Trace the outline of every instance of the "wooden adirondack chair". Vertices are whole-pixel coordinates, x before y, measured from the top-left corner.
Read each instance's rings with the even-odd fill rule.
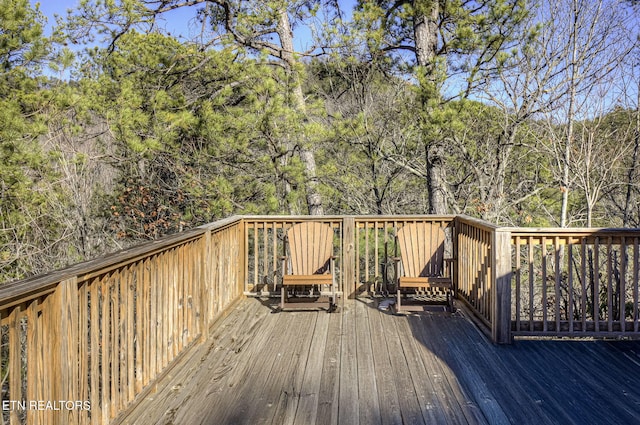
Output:
[[[324,307],[330,312],[334,310],[336,305],[336,293],[335,270],[333,251],[333,242],[334,232],[329,225],[317,222],[304,222],[292,226],[287,232],[285,245],[288,256],[282,257],[282,267],[283,273],[280,310],[290,307],[299,308]]]
[[[453,311],[452,281],[450,272],[450,259],[445,259],[445,234],[443,228],[436,224],[419,222],[407,224],[397,231],[397,243],[400,250],[400,257],[394,258],[395,262],[397,281],[397,290],[396,311],[416,310],[416,308],[403,302],[404,296],[423,288],[438,288],[446,293],[446,304],[450,311]],[[419,305],[418,309],[423,310],[424,305]]]

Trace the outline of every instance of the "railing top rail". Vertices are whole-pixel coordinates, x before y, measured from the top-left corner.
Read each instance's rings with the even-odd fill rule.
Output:
[[[500,229],[510,232],[514,236],[539,236],[543,235],[564,236],[570,237],[571,236],[618,236],[616,237],[627,236],[636,237],[640,236],[640,228],[516,228],[506,227]]]
[[[200,237],[206,232],[226,228],[244,220],[272,222],[283,221],[312,221],[317,220],[335,222],[341,221],[348,217],[353,218],[359,223],[370,221],[380,222],[385,221],[437,220],[448,221],[455,220],[491,232],[498,230],[510,232],[513,237],[550,235],[564,237],[600,236],[627,237],[640,237],[640,229],[602,228],[523,228],[499,227],[483,220],[463,215],[410,215],[335,215],[319,216],[297,215],[280,215],[276,216],[266,215],[238,215],[200,226],[190,230],[144,243],[134,247],[46,274],[22,280],[0,285],[0,307],[4,308],[37,298],[53,291],[58,283],[67,279],[76,278],[81,281],[93,278],[116,268],[124,266],[172,247],[183,244]]]
[[[465,215],[456,215],[456,220],[461,223],[471,225],[481,229],[493,232],[493,231],[498,230],[502,230],[503,228],[484,220],[472,217]]]
[[[448,215],[414,214],[409,214],[407,215],[364,215],[354,216],[357,221],[377,221],[375,220],[384,221],[401,221],[422,220],[426,219],[439,221],[442,220],[446,221],[449,220],[453,220],[457,217],[454,215]]]
[[[76,277],[80,282],[106,273],[115,268],[121,267],[170,248],[189,242],[200,237],[209,230],[217,230],[235,224],[241,220],[241,216],[234,216],[179,233],[170,235],[123,250],[48,273],[0,285],[0,308],[6,308],[38,298],[54,291],[59,282]]]
[[[455,219],[456,215],[439,215],[417,214],[409,214],[405,215],[325,215],[321,216],[299,215],[246,215],[240,217],[248,221],[339,221],[352,216],[357,221],[394,221],[419,220],[427,218],[434,220],[451,220]]]

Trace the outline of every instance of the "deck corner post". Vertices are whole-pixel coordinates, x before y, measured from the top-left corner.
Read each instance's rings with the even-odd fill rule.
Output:
[[[44,368],[44,373],[50,376],[41,378],[49,380],[50,396],[44,398],[48,401],[71,400],[79,400],[80,396],[78,388],[79,376],[78,364],[86,359],[78,359],[79,329],[78,313],[79,309],[77,278],[74,276],[59,283],[50,300],[52,304],[48,317],[48,335],[51,352],[49,359],[50,365]],[[50,416],[54,424],[76,424],[78,420],[76,411],[63,409]]]
[[[209,336],[209,325],[210,305],[211,301],[209,296],[211,292],[210,287],[212,283],[211,249],[211,229],[207,229],[204,235],[201,251],[202,258],[201,265],[201,280],[200,285],[201,297],[200,317],[201,325],[201,341],[207,340]]]
[[[508,344],[512,343],[511,327],[511,279],[512,275],[511,254],[511,235],[509,231],[496,229],[494,233],[493,247],[494,251],[493,255],[494,267],[492,291],[492,296],[493,300],[492,307],[492,313],[491,330],[493,342],[499,344]]]
[[[236,225],[237,232],[236,233],[237,250],[240,261],[236,263],[238,267],[237,274],[239,290],[239,293],[243,298],[246,291],[248,291],[248,234],[246,221],[243,217]]]
[[[355,274],[357,257],[356,259],[356,228],[355,217],[351,216],[348,216],[343,218],[343,262],[342,283],[343,299],[347,298],[355,298],[356,292],[356,283]]]

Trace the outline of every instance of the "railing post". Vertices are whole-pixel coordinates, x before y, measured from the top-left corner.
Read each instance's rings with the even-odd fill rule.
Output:
[[[493,232],[493,258],[492,295],[492,338],[495,343],[502,344],[508,344],[512,343],[511,330],[511,277],[512,273],[511,260],[511,233],[508,231],[498,229]]]
[[[209,296],[212,282],[211,247],[211,231],[209,228],[204,235],[201,251],[201,262],[200,291],[201,304],[200,308],[201,334],[201,341],[207,340],[209,336],[209,327],[210,305],[211,301]]]
[[[51,390],[50,401],[56,402],[60,400],[72,401],[79,398],[77,385],[78,381],[78,302],[77,277],[60,282],[51,299],[52,307],[49,311],[48,335],[50,339],[51,357],[44,355],[45,363],[48,358],[51,363],[43,365],[45,373],[51,381],[47,384]],[[73,409],[62,409],[52,414],[53,424],[72,424],[77,423],[77,412]]]
[[[238,260],[235,265],[238,271],[237,275],[239,288],[239,292],[240,296],[244,297],[244,293],[247,289],[248,257],[248,248],[246,224],[244,219],[241,219],[236,225],[236,239],[235,243],[237,244]]]
[[[343,299],[347,297],[354,298],[356,293],[355,271],[357,259],[355,253],[356,234],[355,217],[350,216],[343,219],[343,273],[342,277],[343,283]]]

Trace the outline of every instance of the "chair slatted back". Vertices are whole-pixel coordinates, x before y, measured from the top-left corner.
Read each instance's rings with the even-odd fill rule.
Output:
[[[404,271],[404,275],[410,277],[438,277],[443,276],[444,268],[445,238],[445,234],[443,229],[439,224],[418,222],[407,224],[397,231],[397,241],[400,249],[402,265]]]
[[[331,227],[327,224],[316,222],[304,222],[292,226],[287,232],[290,260],[291,258],[291,273],[295,275],[311,275],[323,272],[333,254],[333,239],[334,233]]]

